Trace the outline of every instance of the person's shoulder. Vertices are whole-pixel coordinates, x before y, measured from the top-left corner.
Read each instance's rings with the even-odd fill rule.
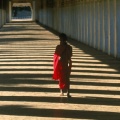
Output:
[[[57,50],[61,48],[60,45],[57,45],[56,48]]]
[[[72,46],[68,44],[67,45],[68,47],[72,49]]]
[[[60,47],[60,45],[57,45],[56,48]]]

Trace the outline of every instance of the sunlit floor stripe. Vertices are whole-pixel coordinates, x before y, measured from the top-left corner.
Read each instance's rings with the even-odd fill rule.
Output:
[[[89,111],[96,111],[95,107],[96,109],[97,107],[97,111],[102,112],[100,111],[104,112],[102,111],[107,112],[120,112],[119,106],[116,106],[112,107],[114,106],[101,105],[97,105],[81,104],[74,104],[74,108],[73,105],[73,104],[62,103],[62,101],[60,98],[58,103],[48,102],[42,102],[42,105],[41,102],[22,102],[24,103],[17,101],[19,102],[15,101],[14,100],[14,104],[12,100],[11,102],[9,101],[3,101],[2,104],[0,102],[0,106],[3,105],[4,105],[8,106],[12,104],[13,106],[17,105],[15,106],[24,106],[24,108],[28,108],[43,109],[51,109],[52,107],[52,110],[75,110],[82,111],[80,110]],[[56,106],[57,104],[57,108]],[[38,98],[39,100],[39,97]],[[47,97],[46,98],[47,100]]]
[[[10,70],[12,71],[8,70],[7,72],[5,71],[0,71],[0,75],[5,74],[47,74],[45,75],[50,74],[52,75],[54,73],[51,71],[36,71],[38,70],[34,71],[29,71],[25,70],[27,71],[23,71],[17,70],[19,71],[14,70],[16,71]]]

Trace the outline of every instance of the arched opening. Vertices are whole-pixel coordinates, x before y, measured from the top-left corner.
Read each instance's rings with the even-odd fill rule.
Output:
[[[32,13],[33,15],[32,11],[32,7],[31,3],[13,3],[12,8],[12,12],[11,17],[12,21],[20,20],[24,21],[22,20],[32,20]]]

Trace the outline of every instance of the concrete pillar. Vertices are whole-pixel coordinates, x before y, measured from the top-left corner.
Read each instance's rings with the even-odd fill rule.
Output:
[[[34,0],[33,3],[32,16],[32,20],[35,21],[36,19],[36,13],[35,15],[36,11],[36,1]]]
[[[88,37],[89,41],[89,44],[91,47],[92,43],[92,3],[90,1],[90,4],[89,13],[90,11],[89,15],[90,13],[89,18],[89,39]]]
[[[12,18],[11,19],[12,15],[12,4],[10,0],[9,2],[9,22],[11,22]]]
[[[118,48],[117,43],[117,15],[116,4],[116,0],[114,0],[114,57],[117,57],[117,46]],[[119,54],[118,56],[120,56]],[[120,47],[120,46],[119,45],[119,47]]]
[[[101,40],[102,42],[102,46],[101,44],[103,52],[105,52],[105,16],[104,18],[105,14],[105,10],[104,1],[102,1],[102,6],[101,11],[102,9],[101,13],[102,11],[102,36]]]
[[[2,26],[2,11],[0,7],[0,29]]]
[[[116,17],[117,21],[116,19],[117,23],[117,32],[116,30],[117,38],[117,42],[116,40],[117,47],[116,45],[117,53],[117,57],[120,58],[120,0],[116,0],[117,4],[116,5],[116,15],[117,19]]]
[[[94,46],[93,44],[94,48],[96,48],[96,1],[94,0],[94,12],[93,10],[94,14],[94,33],[93,31],[94,35],[94,44],[93,42]]]
[[[120,10],[120,0],[91,0],[77,1],[78,4],[75,4],[76,0],[75,2],[69,1],[69,4],[64,6],[64,2],[66,5],[67,0],[66,1],[62,1],[58,0],[55,8],[51,8],[51,9],[46,7],[46,0],[43,0],[43,9],[41,9],[40,16],[40,22],[51,27],[59,32],[64,32],[70,37],[80,41],[106,53],[115,57],[119,57],[120,58],[120,16],[119,12]]]
[[[107,0],[107,7],[108,11],[107,9],[108,13],[108,53],[110,56],[111,48],[110,43],[111,45],[110,38],[110,28],[111,30],[110,25],[110,0]]]
[[[6,21],[8,24],[9,20],[9,2],[10,1],[6,2]]]
[[[2,18],[3,22],[2,20],[3,26],[6,22],[6,17],[7,19],[6,14],[7,4],[7,0],[6,2],[4,1],[3,1],[2,5],[3,7],[2,12],[2,16],[3,20]]]
[[[0,29],[2,25],[2,0],[0,0]]]
[[[2,17],[2,21],[1,19],[2,22],[2,25],[4,25],[4,11],[3,4],[3,0],[2,2],[2,15],[1,13]]]
[[[36,5],[35,3],[36,7],[36,21],[39,21],[39,12],[41,4],[41,1],[40,0],[36,0]]]

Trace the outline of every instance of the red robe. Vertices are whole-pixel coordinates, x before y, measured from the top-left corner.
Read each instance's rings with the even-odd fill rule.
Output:
[[[54,61],[54,66],[53,64],[54,68],[54,72],[53,77],[54,80],[58,80],[60,78],[59,75],[59,69],[60,65],[59,62],[60,56],[56,54],[54,54],[54,59],[53,57]]]
[[[54,54],[54,65],[53,63],[54,68],[53,79],[55,80],[59,80],[59,85],[60,89],[67,89],[69,86],[69,80],[71,69],[69,65],[68,64],[70,59],[71,61],[72,52],[72,48],[71,46],[66,44],[62,44],[61,46],[61,44],[57,46]]]

